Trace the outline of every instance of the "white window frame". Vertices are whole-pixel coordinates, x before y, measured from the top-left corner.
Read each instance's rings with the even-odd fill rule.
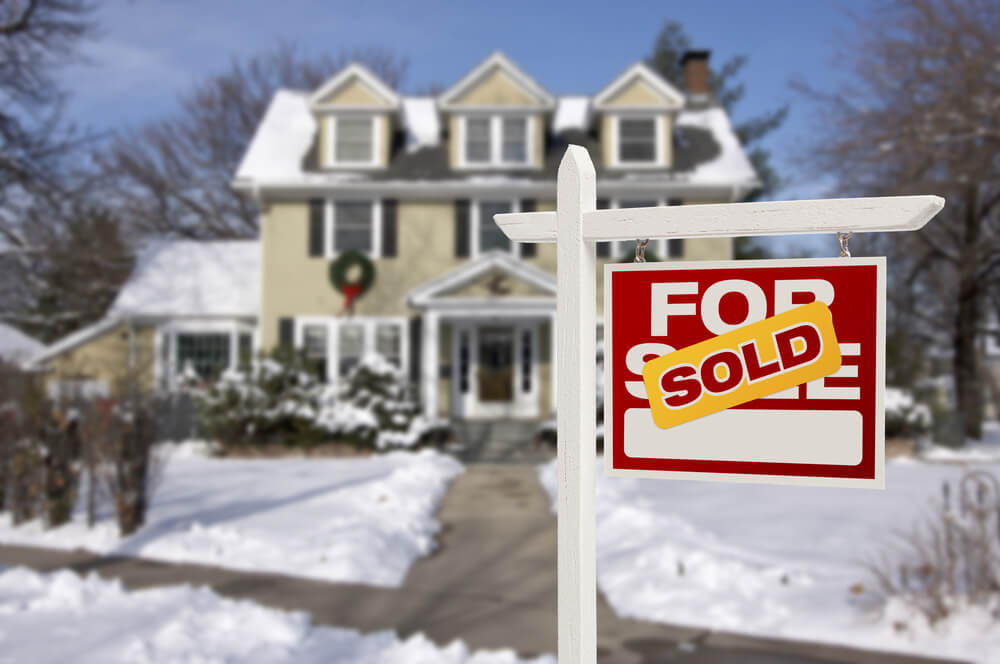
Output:
[[[363,329],[363,346],[362,357],[376,353],[376,340],[375,331],[377,325],[396,325],[400,332],[400,371],[408,376],[409,352],[408,318],[401,316],[353,316],[349,318],[325,316],[305,316],[294,318],[294,330],[293,339],[294,347],[298,350],[303,348],[305,326],[327,326],[327,384],[336,387],[341,379],[339,372],[339,329],[342,324],[359,324]]]
[[[326,147],[327,165],[334,167],[375,168],[380,167],[381,141],[381,133],[378,129],[379,120],[378,115],[369,113],[358,114],[339,113],[326,116],[328,144]],[[336,155],[337,120],[342,117],[353,119],[368,119],[370,123],[372,151],[370,160],[352,161],[337,160]]]
[[[380,258],[382,254],[382,200],[378,198],[326,198],[324,207],[325,258],[330,259],[339,255],[335,247],[336,211],[335,201],[343,202],[372,203],[372,226],[371,249],[367,252],[362,252],[370,258],[375,259]]]
[[[162,385],[169,391],[175,391],[179,371],[183,368],[177,366],[177,334],[210,334],[229,333],[229,365],[226,370],[235,370],[239,368],[239,335],[248,333],[251,337],[251,352],[255,355],[259,348],[259,335],[255,324],[238,320],[192,319],[166,322],[156,327],[154,339],[154,353],[153,372],[154,384],[158,386]],[[167,354],[167,367],[162,361]],[[164,354],[164,344],[168,345]]]
[[[666,124],[665,114],[659,113],[649,113],[635,112],[633,113],[619,113],[612,115],[610,124],[611,132],[611,167],[636,169],[647,168],[666,168],[665,140]],[[652,119],[654,123],[654,161],[622,161],[619,157],[620,153],[619,136],[619,125],[622,119]]]
[[[677,260],[684,256],[674,257],[668,256],[669,239],[662,238],[655,240],[651,240],[646,248],[652,249],[660,260]],[[623,256],[630,248],[634,247],[634,241],[628,240],[610,241],[611,249],[611,256],[607,259],[616,260]],[[631,197],[608,198],[609,209],[621,209],[622,202],[640,200],[644,197],[638,195]],[[650,202],[655,201],[656,206],[666,206],[671,198],[663,197],[649,197]]]
[[[511,206],[511,212],[520,212],[520,199],[509,199],[498,197],[495,198],[470,199],[470,210],[469,219],[470,227],[469,231],[470,243],[470,249],[469,256],[470,260],[474,260],[484,253],[481,249],[479,232],[480,228],[480,204],[486,202],[510,202]],[[515,258],[520,258],[520,243],[512,240],[509,254]]]
[[[537,168],[541,165],[536,163],[533,147],[535,143],[535,136],[537,120],[533,114],[520,112],[508,112],[506,113],[480,114],[467,114],[459,116],[459,136],[455,138],[459,141],[459,168],[469,169],[512,168]],[[484,118],[490,119],[490,157],[488,161],[482,162],[471,162],[467,160],[466,149],[467,121],[471,118]],[[503,119],[523,118],[525,122],[525,161],[503,161]]]

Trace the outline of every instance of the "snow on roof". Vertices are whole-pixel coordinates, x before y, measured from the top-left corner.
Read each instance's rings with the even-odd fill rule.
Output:
[[[403,124],[406,129],[406,141],[407,151],[413,152],[425,147],[438,146],[441,128],[435,100],[431,97],[407,97],[402,99],[402,116]]]
[[[682,111],[677,115],[677,125],[694,127],[711,131],[722,150],[716,158],[697,164],[690,174],[690,181],[707,184],[757,183],[758,176],[733,129],[725,110],[719,107],[710,107],[706,109]]]
[[[259,302],[259,241],[235,240],[231,241],[178,241],[159,243],[142,253],[131,277],[123,287],[107,314],[112,317],[157,316],[257,316]]]
[[[312,144],[317,125],[308,105],[308,93],[283,89],[277,91],[264,115],[236,172],[236,179],[258,179],[283,178],[303,174],[302,161]]]
[[[0,322],[0,359],[18,364],[27,361],[44,350],[45,345],[13,327]]]
[[[586,96],[563,96],[559,97],[553,120],[553,132],[558,133],[569,130],[586,130],[589,125],[590,98]]]

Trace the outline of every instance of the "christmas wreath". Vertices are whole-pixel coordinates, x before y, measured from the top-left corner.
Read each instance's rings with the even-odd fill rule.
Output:
[[[371,287],[375,278],[375,266],[369,258],[359,252],[351,250],[344,252],[329,264],[329,277],[332,284],[345,298],[345,309],[348,313],[353,312],[354,300],[368,291]],[[355,264],[360,268],[360,278],[355,281],[348,281],[347,274]]]

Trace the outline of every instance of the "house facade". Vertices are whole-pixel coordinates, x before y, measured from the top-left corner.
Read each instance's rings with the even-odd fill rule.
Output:
[[[403,97],[362,65],[352,64],[312,91],[279,90],[274,96],[234,176],[232,187],[254,198],[260,209],[260,240],[242,247],[257,260],[243,260],[239,279],[254,279],[255,302],[226,312],[225,297],[203,297],[193,291],[210,287],[201,279],[163,311],[152,311],[142,292],[129,293],[139,271],[111,311],[142,337],[152,359],[149,380],[166,389],[174,386],[176,373],[191,369],[200,374],[238,365],[245,349],[301,348],[320,378],[336,384],[368,353],[379,353],[408,373],[428,415],[456,418],[540,418],[552,415],[556,381],[552,360],[556,339],[555,245],[510,243],[492,220],[498,212],[554,209],[557,166],[568,144],[585,145],[597,166],[599,207],[633,207],[742,201],[760,185],[725,113],[708,94],[707,51],[685,55],[685,91],[680,91],[641,63],[633,64],[594,96],[556,96],[501,53],[493,54],[437,97]],[[647,252],[662,260],[729,259],[733,250],[728,237],[651,241]],[[370,286],[350,303],[330,279],[332,265],[356,281],[359,270],[369,269]],[[618,261],[632,254],[634,242],[598,243],[598,262]],[[53,366],[86,349],[76,342],[39,359]],[[192,314],[192,299],[212,302]],[[337,261],[353,251],[354,266]],[[604,302],[598,282],[598,308]]]

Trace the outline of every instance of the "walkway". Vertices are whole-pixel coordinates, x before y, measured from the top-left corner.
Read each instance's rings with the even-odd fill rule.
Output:
[[[0,546],[0,565],[21,564],[44,570],[65,567],[121,578],[128,588],[184,583],[209,585],[222,595],[248,599],[274,607],[310,611],[315,623],[367,631],[393,629],[403,636],[422,631],[440,645],[459,638],[475,649],[515,648],[522,656],[556,652],[556,528],[547,497],[537,481],[535,467],[506,464],[475,464],[456,480],[439,510],[439,518],[444,525],[436,553],[414,564],[401,589],[384,589],[348,584],[332,584],[270,574],[258,574],[194,565],[180,565],[133,559],[95,557],[87,553]],[[943,661],[881,654],[842,648],[693,630],[618,618],[600,594],[598,598],[599,661],[603,663],[642,664],[727,662],[749,664],[836,661],[864,664]]]

